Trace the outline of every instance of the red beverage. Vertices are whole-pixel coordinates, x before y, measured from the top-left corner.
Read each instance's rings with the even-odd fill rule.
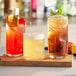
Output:
[[[7,25],[6,23],[6,54],[10,56],[13,55],[17,56],[15,55],[19,55],[23,54],[23,32],[25,32],[25,20],[22,18],[19,19],[18,16],[9,15],[8,17],[7,15],[6,21]]]
[[[64,58],[67,54],[68,56],[68,21],[64,16],[56,15],[57,16],[53,16],[48,19],[48,27],[49,25],[48,33],[48,52],[50,56],[50,57],[57,58]]]

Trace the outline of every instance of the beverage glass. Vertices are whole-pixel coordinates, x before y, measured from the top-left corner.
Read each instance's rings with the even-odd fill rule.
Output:
[[[10,56],[19,56],[23,54],[23,33],[25,30],[25,25],[19,24],[16,26],[9,26],[7,23],[6,25],[6,54]]]
[[[23,36],[23,55],[25,59],[34,59],[32,60],[43,59],[44,57],[44,34],[32,33],[24,33]]]
[[[68,49],[67,45],[68,41],[68,18],[64,16],[60,15],[53,15],[55,16],[50,16],[48,19],[48,51],[50,58],[63,58],[68,55]]]
[[[6,54],[10,56],[19,56],[23,54],[23,32],[25,32],[25,19],[20,17],[19,12],[19,8],[17,8],[13,10],[12,13],[9,14],[6,18]]]

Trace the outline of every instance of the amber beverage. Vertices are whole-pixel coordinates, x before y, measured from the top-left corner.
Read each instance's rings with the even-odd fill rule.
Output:
[[[48,18],[48,52],[50,56],[50,58],[63,58],[68,55],[68,49],[67,45],[68,41],[68,18],[61,15],[54,15],[56,16],[52,16]]]

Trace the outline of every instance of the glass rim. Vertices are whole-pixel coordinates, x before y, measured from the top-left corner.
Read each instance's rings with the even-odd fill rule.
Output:
[[[54,16],[49,16],[48,19],[50,18],[50,19],[56,16],[61,16],[67,19],[68,19],[68,16],[58,15],[52,15]]]
[[[59,15],[55,15],[53,16],[49,16],[48,18],[48,22],[52,27],[57,28],[61,28],[67,25],[68,25],[68,16]],[[54,26],[56,25],[51,23],[53,22],[60,23],[58,22],[63,23],[64,22],[63,26]],[[57,20],[57,17],[60,17],[60,19],[58,18]]]
[[[23,33],[23,38],[26,39],[32,39],[37,40],[44,39],[45,38],[45,34],[43,33]]]

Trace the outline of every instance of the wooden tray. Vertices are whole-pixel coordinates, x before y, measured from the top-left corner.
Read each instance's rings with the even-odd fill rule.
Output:
[[[0,56],[0,66],[32,66],[45,67],[72,67],[72,57],[74,56],[70,55],[67,56],[63,59],[49,59],[47,55],[46,58],[43,60],[27,60],[23,59],[23,56],[17,57],[11,57],[4,55],[5,56]]]

